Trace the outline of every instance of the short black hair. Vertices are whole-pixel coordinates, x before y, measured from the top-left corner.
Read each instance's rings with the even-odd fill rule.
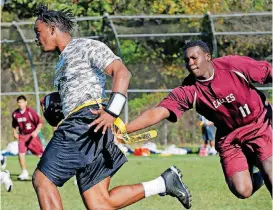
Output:
[[[21,95],[17,97],[17,103],[20,99],[21,100],[27,101],[26,97],[23,95]]]
[[[204,42],[200,40],[194,40],[192,41],[191,41],[185,44],[184,48],[183,46],[183,51],[185,51],[189,48],[198,46],[199,47],[205,52],[207,53],[211,53],[210,50],[210,49],[207,44],[207,43]]]
[[[72,31],[74,24],[74,19],[75,19],[72,13],[69,9],[66,9],[58,11],[52,10],[48,10],[48,7],[42,4],[41,4],[37,6],[35,13],[37,17],[37,20],[40,20],[47,24],[51,26],[56,26],[60,31],[64,32],[68,32]]]

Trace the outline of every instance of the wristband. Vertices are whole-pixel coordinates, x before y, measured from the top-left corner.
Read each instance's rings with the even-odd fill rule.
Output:
[[[110,99],[106,107],[105,106],[105,111],[114,117],[117,118],[120,114],[121,113],[126,102],[126,96],[118,92],[112,92],[110,96]]]

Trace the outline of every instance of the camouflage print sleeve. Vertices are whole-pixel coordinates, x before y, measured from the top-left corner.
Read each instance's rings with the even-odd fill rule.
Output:
[[[105,44],[101,42],[92,40],[93,42],[97,42],[96,45],[92,45],[96,47],[95,48],[89,55],[91,57],[89,57],[92,61],[92,65],[96,67],[102,71],[104,71],[107,66],[115,60],[121,60],[120,57],[116,56],[109,47]]]

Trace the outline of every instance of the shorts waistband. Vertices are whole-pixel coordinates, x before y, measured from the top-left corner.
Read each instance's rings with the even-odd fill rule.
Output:
[[[99,105],[103,102],[107,100],[108,99],[103,99],[99,98],[101,99],[90,100],[86,101],[81,105],[72,110],[67,116],[67,117],[83,108],[89,106],[97,104]]]
[[[100,106],[101,106],[100,104],[105,101],[107,101],[107,99],[102,99],[100,98],[98,99],[85,101],[84,103],[74,109],[62,120],[58,123],[57,127],[68,117],[72,114],[80,110],[85,107],[97,104]]]

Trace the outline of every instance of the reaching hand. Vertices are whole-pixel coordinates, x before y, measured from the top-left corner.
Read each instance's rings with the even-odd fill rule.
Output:
[[[118,143],[125,143],[124,138],[124,134],[121,133],[120,129],[116,126],[114,124],[113,129],[114,129],[113,133],[115,138],[115,142]]]
[[[95,125],[96,125],[94,132],[96,132],[103,127],[102,132],[104,135],[108,127],[109,128],[112,130],[113,133],[113,122],[114,122],[116,118],[115,118],[111,115],[106,112],[101,108],[98,110],[91,110],[91,113],[99,115],[100,116],[89,125],[91,127]]]

